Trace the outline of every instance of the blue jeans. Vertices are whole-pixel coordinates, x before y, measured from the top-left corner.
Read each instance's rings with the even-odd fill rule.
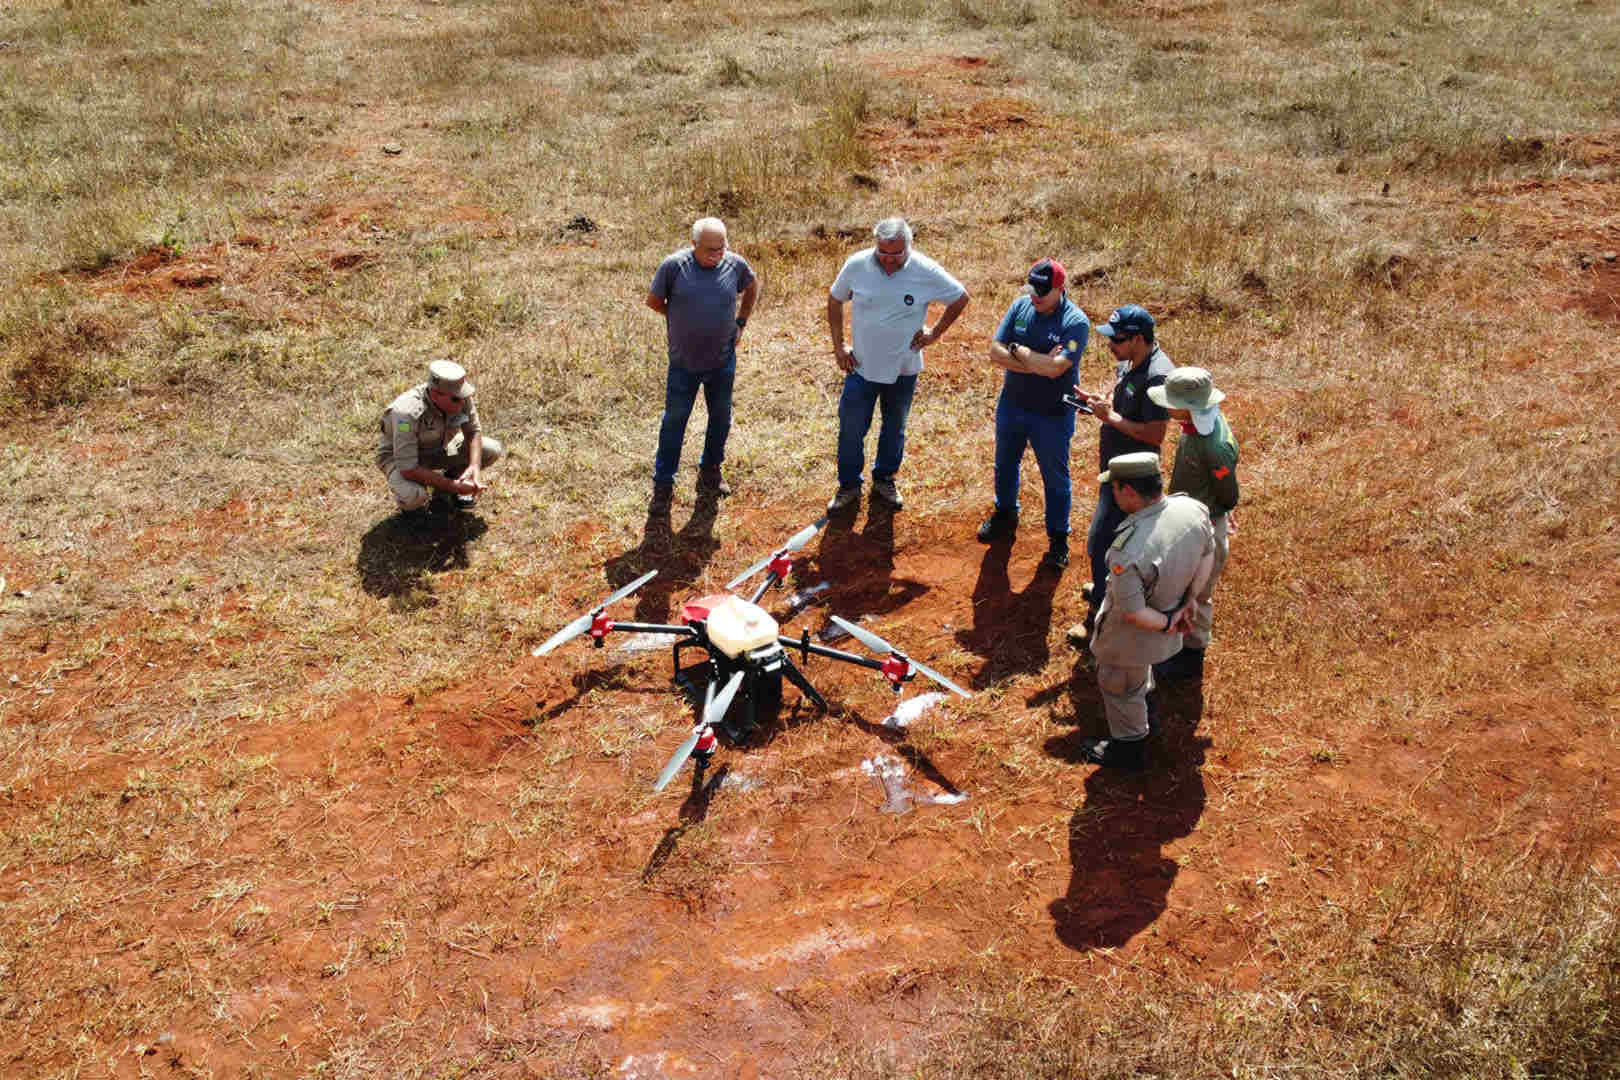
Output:
[[[685,432],[700,386],[704,395],[708,419],[700,468],[717,468],[722,464],[732,417],[732,400],[737,362],[734,353],[723,367],[697,372],[671,365],[668,372],[665,405],[660,427],[654,470],[654,486],[672,486],[678,469]]]
[[[1098,501],[1088,533],[1087,548],[1091,566],[1093,589],[1091,605],[1100,606],[1106,593],[1108,578],[1107,552],[1112,545],[1115,532],[1128,516],[1118,505],[1114,498],[1111,485],[1100,485]]]
[[[892,479],[899,470],[904,456],[906,425],[917,381],[917,375],[902,375],[892,384],[871,383],[854,371],[846,375],[839,404],[839,430],[837,446],[837,469],[840,488],[860,487],[865,463],[864,441],[871,424],[874,408],[881,404],[881,421],[872,473],[874,481]]]
[[[995,437],[995,499],[997,509],[1005,513],[1017,513],[1022,459],[1027,446],[1033,449],[1043,482],[1046,531],[1050,537],[1065,536],[1069,533],[1072,498],[1069,464],[1071,443],[1076,423],[1074,411],[1066,408],[1061,415],[1049,415],[1025,410],[1003,399],[997,405]]]

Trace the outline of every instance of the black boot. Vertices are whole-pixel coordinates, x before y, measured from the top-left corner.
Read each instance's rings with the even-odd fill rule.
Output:
[[[1089,738],[1081,740],[1082,762],[1130,772],[1139,772],[1145,770],[1147,738],[1127,741],[1110,738]]]

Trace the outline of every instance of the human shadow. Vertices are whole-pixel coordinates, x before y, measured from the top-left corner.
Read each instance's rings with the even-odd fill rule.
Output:
[[[862,615],[877,615],[896,610],[929,591],[927,584],[911,579],[893,577],[895,510],[879,501],[870,504],[864,527],[857,532],[854,527],[859,511],[853,508],[831,514],[816,554],[804,560],[822,580],[832,583],[829,607],[852,619]]]
[[[604,571],[608,584],[616,590],[650,570],[657,570],[659,574],[637,592],[633,621],[662,624],[670,617],[678,592],[683,596],[698,579],[721,544],[713,532],[720,501],[715,493],[700,491],[690,517],[678,532],[673,529],[670,511],[649,509],[640,543],[606,562]]]
[[[1048,640],[1056,589],[1063,576],[1058,570],[1043,563],[1030,583],[1020,592],[1012,592],[1009,570],[1012,542],[1006,539],[987,546],[972,594],[973,627],[957,630],[955,638],[964,649],[986,660],[971,682],[973,689],[983,689],[1014,675],[1042,670],[1051,658]]]
[[[474,512],[431,511],[393,514],[376,523],[362,538],[356,558],[356,568],[363,590],[369,595],[381,598],[398,597],[425,587],[427,575],[469,567],[468,545],[487,532],[487,524]]]
[[[651,881],[676,850],[680,840],[687,830],[705,820],[714,796],[722,786],[729,771],[729,764],[721,765],[705,783],[706,766],[699,764],[693,767],[690,791],[679,809],[677,823],[666,830],[651,854],[641,874],[643,882]]]
[[[1084,797],[1069,823],[1071,876],[1066,893],[1049,904],[1057,940],[1077,951],[1122,946],[1161,916],[1179,866],[1162,852],[1165,845],[1191,832],[1201,817],[1207,797],[1201,769],[1210,740],[1196,733],[1204,705],[1201,684],[1175,684],[1156,694],[1157,732],[1150,747],[1148,770],[1134,774],[1096,767],[1084,782]],[[1081,730],[1047,740],[1046,751],[1059,759],[1079,763]],[[1086,671],[1076,681],[1090,681],[1099,727],[1102,714],[1100,693]]]

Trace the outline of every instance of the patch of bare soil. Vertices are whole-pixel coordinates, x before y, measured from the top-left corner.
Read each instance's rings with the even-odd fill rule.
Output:
[[[1550,180],[1529,180],[1494,186],[1486,192],[1486,199],[1513,222],[1523,248],[1542,269],[1543,277],[1557,306],[1607,322],[1620,322],[1620,133],[1611,132],[1569,137],[1557,149],[1581,170],[1576,175]]]

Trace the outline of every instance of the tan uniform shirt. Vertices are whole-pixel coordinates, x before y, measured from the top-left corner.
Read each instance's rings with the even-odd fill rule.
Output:
[[[459,430],[468,440],[480,433],[475,403],[470,397],[462,403],[462,411],[452,415],[444,414],[428,397],[428,383],[423,383],[398,396],[383,413],[380,424],[380,437],[375,464],[385,469],[391,466],[403,471],[425,464],[431,465],[447,456],[446,448]]]
[[[1147,666],[1167,660],[1182,648],[1182,635],[1142,630],[1116,614],[1150,607],[1162,613],[1172,613],[1184,603],[1203,556],[1214,549],[1214,534],[1207,509],[1193,497],[1172,494],[1126,518],[1107,553],[1109,583],[1092,649],[1098,663],[1125,666]]]

